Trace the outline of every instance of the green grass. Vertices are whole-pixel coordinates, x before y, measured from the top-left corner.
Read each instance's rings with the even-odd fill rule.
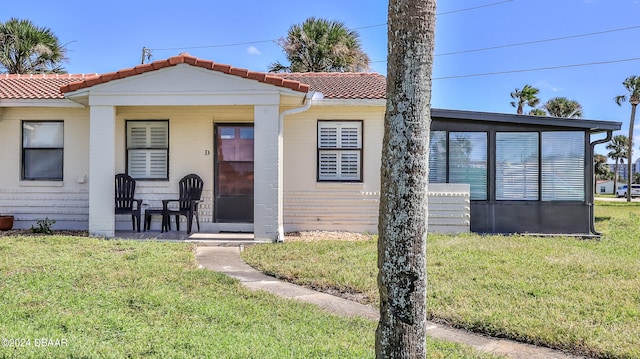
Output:
[[[596,227],[604,234],[601,240],[582,240],[571,238],[550,238],[519,236],[482,236],[469,234],[460,236],[430,235],[428,241],[428,313],[431,318],[474,331],[552,347],[601,358],[640,358],[640,206],[636,203],[598,203],[596,207]],[[242,254],[246,261],[266,272],[314,287],[337,288],[345,292],[363,293],[364,300],[377,305],[378,297],[376,282],[376,240],[361,242],[293,242],[282,245],[262,245],[249,248]]]
[[[196,267],[192,246],[186,244],[132,241],[112,241],[75,237],[44,236],[40,237],[0,237],[0,339],[0,358],[308,358],[373,358],[375,322],[361,318],[349,319],[331,315],[314,306],[283,299],[263,292],[253,292],[226,276]],[[490,358],[461,346],[429,340],[430,358]],[[42,346],[43,337],[58,342],[59,346]]]

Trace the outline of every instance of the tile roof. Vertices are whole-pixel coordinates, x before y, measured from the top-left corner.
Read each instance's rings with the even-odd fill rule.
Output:
[[[64,95],[60,90],[61,87],[70,83],[81,81],[88,78],[95,78],[97,74],[84,75],[82,74],[26,74],[22,75],[14,74],[2,74],[0,77],[0,99],[63,99]]]
[[[311,91],[321,92],[327,99],[386,99],[386,78],[382,75],[375,73],[356,73],[326,72],[324,73],[278,73],[273,75],[281,76],[286,79],[295,80],[310,85]]]
[[[220,72],[286,88],[305,93],[311,91],[321,92],[328,99],[384,99],[386,94],[386,80],[383,75],[371,73],[268,73],[251,71],[207,60],[203,60],[187,55],[180,55],[164,60],[160,60],[111,73],[86,75],[82,74],[0,75],[0,99],[64,99],[64,93],[74,91],[115,80],[124,78],[184,63]]]
[[[216,63],[212,61],[199,59],[188,55],[180,55],[163,60],[159,60],[148,64],[139,65],[133,68],[124,69],[116,72],[102,74],[96,77],[65,85],[60,88],[62,93],[70,92],[115,80],[124,78],[148,72],[185,63],[190,65],[241,77],[246,78],[281,87],[289,88],[293,90],[305,93],[309,91],[309,86],[298,81],[285,79],[281,77],[268,73],[257,72],[224,64]]]

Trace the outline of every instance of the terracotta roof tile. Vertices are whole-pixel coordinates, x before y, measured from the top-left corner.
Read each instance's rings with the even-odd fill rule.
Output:
[[[254,72],[246,69],[233,67],[226,64],[220,64],[207,60],[201,60],[188,55],[180,55],[164,60],[155,61],[151,63],[139,65],[133,68],[125,69],[116,72],[98,76],[90,81],[82,80],[75,84],[70,84],[62,86],[60,91],[64,93],[78,90],[117,79],[120,79],[160,69],[166,67],[173,66],[184,63],[194,66],[197,66],[245,78],[254,79],[258,81],[292,89],[301,92],[308,92],[309,88],[300,83],[295,81],[285,86],[283,84],[283,79],[273,74],[268,74],[253,76]]]
[[[332,99],[386,99],[386,78],[382,75],[375,73],[348,73],[332,72],[330,73],[279,73],[273,74],[288,80],[294,80],[309,85],[311,91],[321,92],[325,98]]]
[[[26,74],[22,75],[10,74],[2,74],[0,77],[0,99],[63,99],[64,95],[60,90],[61,86],[88,79],[96,78],[98,74],[83,75],[85,74]]]
[[[198,59],[187,55],[182,55],[110,73],[83,75],[78,74],[22,75],[0,75],[0,99],[64,99],[64,93],[71,92],[96,85],[184,63],[256,81],[286,88],[305,93],[312,91],[322,92],[326,99],[384,99],[386,94],[385,89],[386,81],[384,76],[374,73],[271,73],[257,72],[211,61]]]

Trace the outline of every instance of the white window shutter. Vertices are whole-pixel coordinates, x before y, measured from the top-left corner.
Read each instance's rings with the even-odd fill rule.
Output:
[[[127,126],[128,171],[129,175],[138,179],[162,179],[167,178],[168,170],[168,121],[128,121]]]
[[[342,152],[340,158],[340,169],[341,178],[347,180],[356,180],[360,179],[360,153],[355,151],[351,151],[347,152]]]
[[[360,141],[360,130],[359,126],[346,126],[342,125],[340,133],[340,148],[361,148]]]
[[[153,125],[149,126],[148,147],[155,148],[164,148],[168,147],[168,133],[166,123],[161,123],[165,125],[151,124]]]
[[[147,129],[145,126],[135,125],[131,125],[129,128],[129,132],[127,137],[128,141],[128,148],[142,148],[147,147]]]
[[[333,181],[357,181],[362,179],[361,169],[362,137],[362,121],[326,121],[318,121],[318,180]]]
[[[329,127],[333,125],[325,124],[321,124],[319,130],[319,135],[318,144],[320,148],[338,148],[338,130],[335,126]]]
[[[129,150],[128,167],[128,174],[134,178],[147,178],[147,150]]]
[[[338,153],[335,151],[322,151],[319,156],[319,180],[334,180],[338,179]]]

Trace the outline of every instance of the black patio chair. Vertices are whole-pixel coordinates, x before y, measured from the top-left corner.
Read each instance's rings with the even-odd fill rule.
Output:
[[[135,199],[136,180],[125,174],[117,174],[115,177],[115,215],[126,214],[131,214],[132,218],[133,230],[139,232],[140,232],[141,213],[142,201],[141,199]]]
[[[187,234],[191,233],[192,229],[193,219],[195,216],[198,232],[200,231],[199,220],[198,207],[201,197],[203,189],[203,180],[197,174],[189,174],[181,179],[179,182],[179,198],[163,200],[163,217],[165,221],[163,224],[163,229],[170,230],[170,216],[175,216],[176,226],[178,231],[180,230],[179,225],[179,216],[185,216],[187,220]],[[169,204],[173,202],[178,202],[177,208],[169,208]]]

